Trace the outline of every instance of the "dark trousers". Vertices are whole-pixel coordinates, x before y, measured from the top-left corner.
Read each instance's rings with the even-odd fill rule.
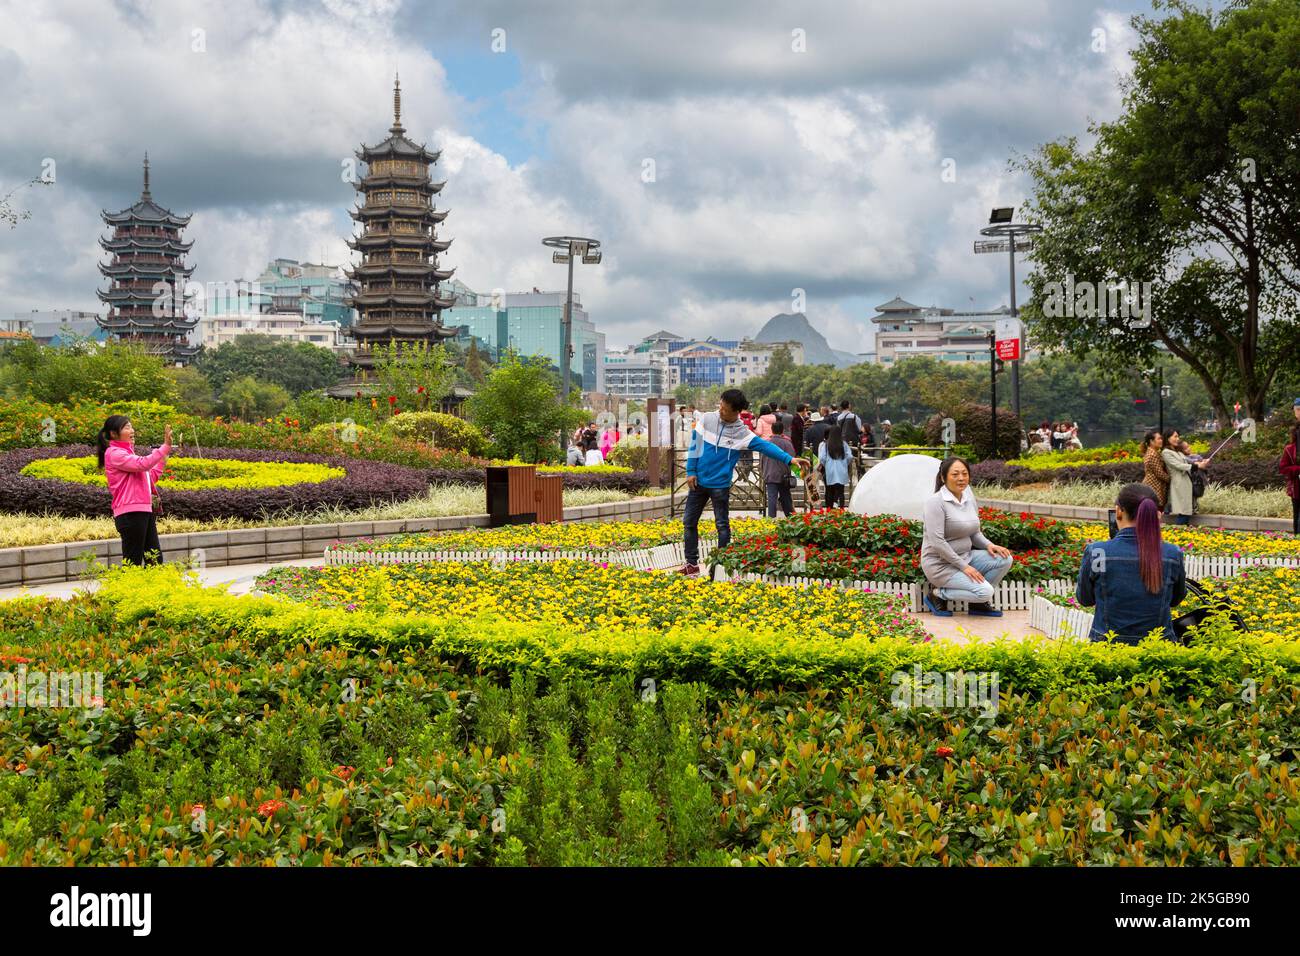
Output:
[[[1189,525],[1191,516],[1190,514],[1175,514],[1171,513],[1167,515],[1167,523],[1173,525]]]
[[[144,565],[161,563],[161,547],[157,530],[156,515],[151,511],[126,512],[115,517],[114,521],[121,537],[124,564]]]
[[[1300,498],[1292,498],[1293,510],[1293,534],[1300,535]]]
[[[695,565],[699,564],[699,548],[698,523],[707,502],[711,502],[715,520],[719,547],[724,547],[730,542],[729,509],[730,486],[719,488],[706,488],[697,486],[688,492],[684,509],[684,528],[685,536],[684,547],[687,564]]]
[[[788,482],[767,482],[766,486],[767,500],[767,516],[771,518],[776,517],[778,502],[786,518],[793,514],[793,503],[791,490]]]
[[[837,507],[842,508],[844,507],[845,484],[826,484],[825,489],[825,498],[824,507],[828,509]]]

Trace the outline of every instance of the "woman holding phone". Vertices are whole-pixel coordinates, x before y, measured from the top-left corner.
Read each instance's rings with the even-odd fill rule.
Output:
[[[162,473],[171,450],[171,425],[166,425],[163,445],[148,455],[140,456],[134,453],[134,428],[127,416],[113,415],[107,418],[97,437],[97,453],[99,466],[104,470],[111,496],[114,521],[121,538],[124,564],[144,565],[160,563],[163,558],[157,530],[157,513],[161,512],[157,494],[157,482]]]

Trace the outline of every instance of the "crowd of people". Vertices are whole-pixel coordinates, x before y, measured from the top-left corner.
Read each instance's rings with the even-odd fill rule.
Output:
[[[1022,442],[1031,454],[1039,454],[1083,449],[1083,445],[1079,438],[1080,427],[1076,421],[1065,421],[1051,422],[1044,419],[1037,428],[1029,431]]]

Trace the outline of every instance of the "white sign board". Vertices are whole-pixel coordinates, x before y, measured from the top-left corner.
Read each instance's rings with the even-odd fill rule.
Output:
[[[671,447],[672,443],[669,410],[667,405],[660,405],[657,409],[656,423],[657,427],[657,440],[656,445],[662,448]]]

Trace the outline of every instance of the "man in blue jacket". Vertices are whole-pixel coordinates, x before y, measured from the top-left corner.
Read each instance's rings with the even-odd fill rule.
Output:
[[[790,454],[750,430],[740,419],[740,412],[750,407],[746,397],[739,389],[728,389],[722,393],[717,411],[700,415],[691,436],[687,462],[687,482],[689,489],[684,511],[685,549],[686,563],[680,573],[693,576],[699,573],[698,523],[706,502],[712,502],[719,547],[725,547],[730,541],[729,500],[733,472],[742,451],[754,451],[800,470]]]

